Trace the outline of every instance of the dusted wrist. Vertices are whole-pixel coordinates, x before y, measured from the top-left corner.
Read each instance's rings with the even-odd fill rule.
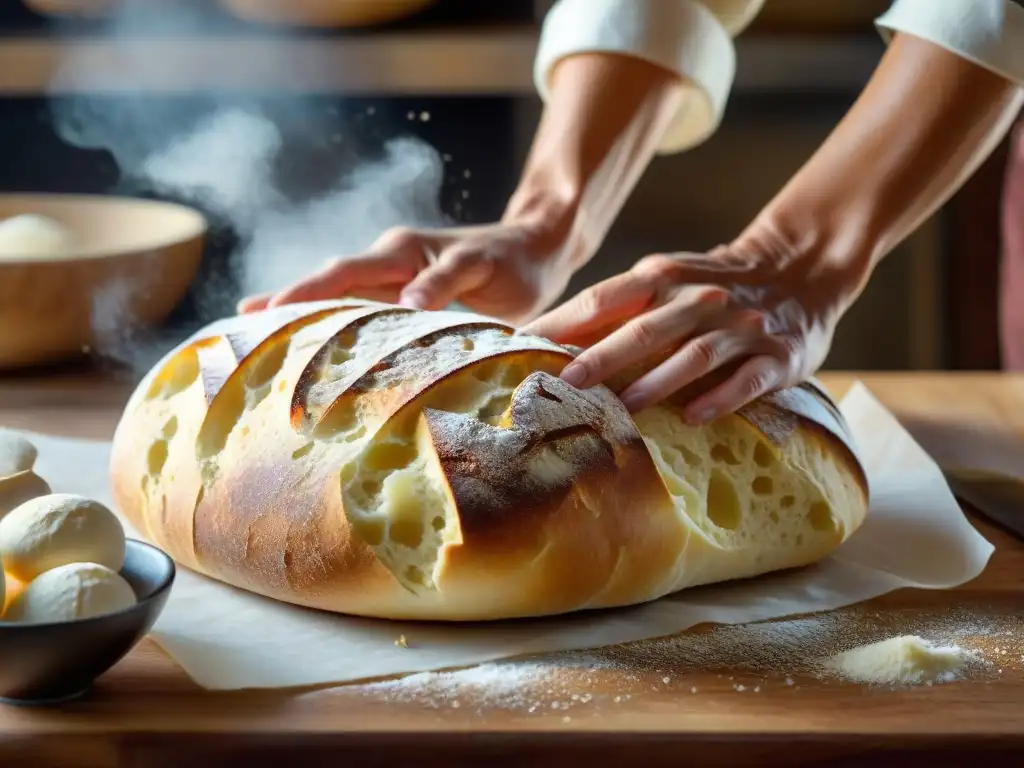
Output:
[[[770,263],[776,273],[803,280],[818,282],[826,289],[839,295],[845,307],[854,300],[868,280],[877,260],[875,252],[879,240],[872,229],[851,217],[844,222],[842,218],[816,215],[805,207],[797,207],[793,212],[773,208],[764,212],[730,245],[729,250],[735,253],[756,255],[759,261]]]
[[[502,224],[520,229],[531,242],[531,252],[542,258],[560,261],[574,272],[593,255],[585,245],[580,226],[581,195],[575,193],[570,185],[564,185],[559,189],[549,185],[541,186],[524,181],[510,201],[502,218]]]

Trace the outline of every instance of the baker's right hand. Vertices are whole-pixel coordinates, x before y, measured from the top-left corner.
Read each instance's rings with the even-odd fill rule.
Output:
[[[456,302],[475,312],[511,323],[523,323],[536,317],[563,293],[572,274],[568,254],[563,253],[563,238],[508,222],[480,226],[422,230],[399,228],[386,232],[364,253],[333,259],[317,272],[276,293],[248,297],[238,305],[241,314],[292,303],[351,297],[400,304],[426,310],[442,309]]]

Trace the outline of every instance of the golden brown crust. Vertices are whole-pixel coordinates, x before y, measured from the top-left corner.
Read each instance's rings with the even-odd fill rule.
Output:
[[[299,305],[218,322],[181,345],[147,376],[133,396],[115,435],[112,472],[116,502],[137,528],[187,567],[272,598],[332,611],[397,618],[483,620],[547,614],[643,602],[685,586],[816,560],[851,534],[866,513],[867,489],[848,429],[826,394],[813,385],[768,395],[738,413],[751,437],[736,438],[748,453],[756,443],[778,457],[780,482],[795,484],[832,510],[832,522],[818,515],[806,545],[752,556],[711,524],[697,520],[694,502],[668,474],[661,444],[639,429],[610,388],[574,389],[556,376],[574,352],[483,317],[462,313],[424,313],[372,302],[348,301]],[[713,491],[704,487],[711,513]]]

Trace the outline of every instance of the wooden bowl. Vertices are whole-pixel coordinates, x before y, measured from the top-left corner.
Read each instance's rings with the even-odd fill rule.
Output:
[[[116,10],[121,4],[120,0],[24,0],[24,4],[33,12],[43,16],[60,17],[103,18]]]
[[[175,565],[169,556],[152,545],[129,539],[126,546],[125,563],[120,573],[135,591],[137,604],[120,612],[75,621],[56,623],[34,623],[0,622],[0,703],[36,706],[50,705],[68,701],[84,694],[96,679],[124,657],[150,630],[166,605],[176,574]]]
[[[437,0],[220,0],[222,6],[235,17],[248,22],[286,26],[343,28],[369,26],[399,20],[413,15],[434,4]]]
[[[0,255],[0,371],[65,360],[79,356],[117,329],[149,327],[163,322],[184,297],[200,263],[208,223],[200,212],[181,205],[133,198],[44,194],[0,194],[0,222],[22,214],[34,214],[57,222],[73,234],[74,248],[56,257]]]

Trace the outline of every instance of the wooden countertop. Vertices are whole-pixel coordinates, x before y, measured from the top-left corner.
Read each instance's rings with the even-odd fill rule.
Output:
[[[810,678],[793,679],[735,668],[681,670],[668,661],[620,666],[573,671],[587,680],[568,684],[552,663],[533,708],[464,697],[419,700],[380,688],[340,688],[303,693],[261,692],[208,693],[199,689],[148,639],[98,682],[90,697],[51,711],[0,707],[0,764],[105,766],[185,764],[318,765],[357,760],[375,764],[460,764],[486,759],[489,765],[548,765],[577,759],[595,764],[837,765],[905,761],[908,755],[927,756],[933,767],[1024,751],[1024,544],[972,516],[997,551],[985,573],[969,585],[947,592],[902,590],[855,609],[898,618],[904,628],[962,611],[980,622],[1003,627],[1003,671],[950,684],[884,690]],[[838,397],[859,377],[940,460],[1024,465],[1024,379],[995,374],[834,374],[821,377]],[[82,437],[109,438],[129,388],[88,373],[37,378],[0,378],[0,425]]]

